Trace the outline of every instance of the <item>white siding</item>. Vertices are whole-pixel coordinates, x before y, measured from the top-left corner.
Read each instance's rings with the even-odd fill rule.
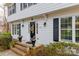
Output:
[[[30,17],[33,16],[38,15],[49,12],[57,10],[68,7],[73,6],[78,4],[63,3],[56,3],[58,4],[54,3],[44,3],[46,4],[43,3],[35,5],[32,6],[25,9],[21,11],[20,10],[20,4],[18,2],[16,5],[17,8],[16,13],[7,17],[8,22],[9,22],[17,20],[24,18]]]
[[[34,23],[38,23],[38,35],[36,32],[36,43],[39,44],[47,44],[51,42],[53,42],[53,19],[49,17],[50,18],[44,19],[46,18],[40,18],[42,17],[32,20],[36,22]],[[30,41],[30,37],[29,26],[28,26],[30,22],[30,20],[29,22],[26,18],[26,21],[23,22],[25,23],[21,22],[14,22],[13,24],[21,23],[21,26],[22,26],[22,23],[23,25],[24,23],[24,27],[22,27],[21,28],[21,35],[24,37],[22,38],[23,40],[21,41],[25,42]],[[16,34],[17,35],[13,35],[12,34],[13,38],[17,39],[18,35]],[[46,27],[44,27],[44,22],[46,22]],[[31,22],[32,22],[32,21],[31,20]]]
[[[21,28],[21,35],[24,37],[22,38],[23,40],[21,41],[25,42],[30,41],[30,34],[28,28],[29,28],[28,24],[29,26],[29,22],[27,21],[24,22],[24,27]]]
[[[75,4],[38,4],[25,9],[22,11],[20,11],[20,10],[19,6],[20,7],[18,3],[17,5],[17,9],[18,7],[17,11],[17,13],[12,15],[8,17],[8,22],[9,22],[22,19],[24,18],[27,18],[24,20],[27,20],[23,22],[25,23],[23,23],[21,20],[21,24],[24,24],[24,27],[21,28],[22,32],[21,30],[21,33],[23,37],[23,41],[25,42],[30,40],[30,35],[28,27],[29,28],[28,26],[31,20],[30,19],[26,19],[28,18],[27,17],[33,16],[41,14],[56,10],[66,7],[74,5],[77,5]],[[36,32],[36,40],[37,44],[47,44],[51,42],[53,42],[53,18],[57,17],[60,18],[64,16],[64,17],[67,16],[72,16],[72,12],[74,16],[75,13],[78,13],[79,16],[79,9],[78,8],[74,10],[73,8],[67,9],[69,8],[62,10],[61,10],[54,13],[52,13],[48,14],[48,18],[47,19],[42,16],[44,15],[39,15],[43,17],[35,16],[37,17],[39,17],[35,19],[34,18],[34,16],[33,19],[35,20],[33,20],[31,21],[35,21],[35,23],[38,23],[38,35]],[[19,36],[17,35],[11,35],[15,38],[16,38]],[[44,22],[46,22],[46,27],[44,27]],[[19,23],[19,21],[15,22],[12,22],[16,24],[17,23]],[[75,42],[75,37],[74,37],[73,38],[73,42]],[[59,40],[61,41],[61,37],[59,37],[60,39]],[[76,30],[74,28],[73,26],[73,30]],[[59,36],[60,34],[62,32],[59,32]],[[76,32],[72,32],[74,33]],[[74,35],[73,33],[73,37]],[[73,23],[74,25],[74,22]]]
[[[42,19],[38,19],[38,34],[36,36],[36,40],[38,44],[47,44],[51,42],[53,42],[53,20],[54,19],[50,20],[52,18],[50,18],[46,20],[44,19],[46,18],[40,18]],[[44,22],[46,22],[46,27],[44,27]]]

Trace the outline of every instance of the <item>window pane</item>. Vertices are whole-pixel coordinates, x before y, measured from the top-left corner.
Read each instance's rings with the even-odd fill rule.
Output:
[[[33,3],[28,3],[28,6],[31,6],[32,4]]]
[[[29,7],[36,4],[38,3],[28,3],[28,7]]]
[[[72,40],[72,30],[61,30],[61,39],[70,40]]]
[[[75,29],[76,36],[75,39],[76,37],[76,42],[79,42],[79,16],[77,16],[75,22],[76,20],[75,27],[76,31]]]
[[[76,42],[79,42],[79,30],[76,30]]]
[[[61,39],[66,40],[72,40],[72,17],[69,17],[65,18],[61,18]]]
[[[76,17],[76,27],[75,25],[76,29],[79,29],[79,17]]]
[[[14,31],[16,35],[16,23],[15,25],[14,28],[15,26]]]
[[[16,11],[16,3],[14,3],[14,4],[8,7],[8,16],[15,13]]]
[[[22,4],[25,6],[22,7],[26,8],[27,7],[27,3]]]
[[[70,17],[68,18],[61,18],[61,29],[71,29],[72,27],[72,18]]]
[[[20,6],[20,10],[22,10],[26,8],[27,8],[27,3],[21,3]]]
[[[67,24],[61,24],[61,28],[63,29],[67,29]]]
[[[21,24],[17,24],[17,35],[21,35]]]
[[[14,36],[14,25],[12,25],[12,33]]]

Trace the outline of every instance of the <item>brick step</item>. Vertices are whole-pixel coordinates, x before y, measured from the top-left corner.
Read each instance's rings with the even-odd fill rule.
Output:
[[[18,42],[15,44],[28,48],[26,47],[31,47],[33,45],[29,44],[26,44]]]
[[[30,48],[19,45],[16,44],[14,47],[22,51],[27,52],[29,49]]]
[[[14,47],[15,48],[11,48],[12,51],[22,56],[25,56],[27,54],[22,51]]]

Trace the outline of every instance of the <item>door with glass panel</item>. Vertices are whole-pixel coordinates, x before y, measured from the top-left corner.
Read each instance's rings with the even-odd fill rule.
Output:
[[[36,38],[35,37],[35,22],[30,22],[30,39]]]
[[[61,18],[60,23],[61,21],[60,25],[61,23],[61,28],[60,26],[61,30],[61,40],[64,41],[72,41],[72,17],[63,17],[65,18]]]

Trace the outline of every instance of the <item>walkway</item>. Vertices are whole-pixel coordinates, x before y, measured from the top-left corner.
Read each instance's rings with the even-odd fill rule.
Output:
[[[20,56],[16,54],[10,50],[7,50],[3,52],[0,52],[0,56]]]

